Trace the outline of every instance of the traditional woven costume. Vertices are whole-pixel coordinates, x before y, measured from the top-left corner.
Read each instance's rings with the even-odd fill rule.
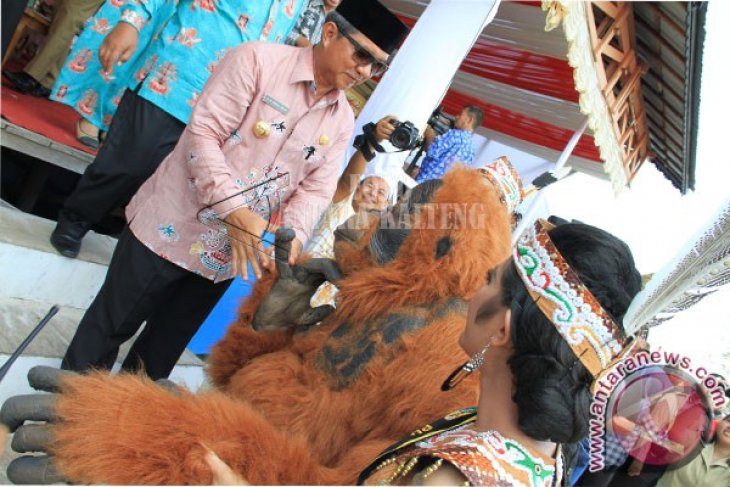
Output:
[[[517,208],[522,202],[526,195],[523,189],[522,180],[518,172],[506,156],[502,156],[480,169],[479,170],[487,179],[502,190],[500,197],[502,202],[506,205],[510,213],[514,213]]]
[[[412,483],[420,485],[430,475],[447,462],[459,470],[466,479],[466,484],[496,486],[535,486],[546,487],[555,485],[555,479],[563,478],[563,465],[560,453],[553,459],[504,436],[495,431],[480,432],[470,428],[476,418],[476,407],[455,412],[412,433],[411,437],[398,443],[381,455],[361,476],[361,481],[367,478],[367,484],[396,484],[413,474]]]

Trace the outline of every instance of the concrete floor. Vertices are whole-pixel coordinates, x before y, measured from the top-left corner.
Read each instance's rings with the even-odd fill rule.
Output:
[[[29,368],[36,365],[58,366],[80,319],[102,282],[116,242],[113,238],[92,232],[84,240],[81,253],[77,259],[67,259],[58,255],[48,242],[48,237],[55,225],[54,219],[61,203],[76,184],[76,180],[59,173],[59,168],[52,168],[51,175],[34,207],[35,214],[21,212],[0,198],[0,267],[5,273],[0,281],[0,365],[4,364],[7,359],[54,303],[61,305],[61,309],[13,365],[0,385],[0,404],[12,395],[32,393],[25,377]],[[194,391],[204,382],[203,363],[187,350],[171,375],[170,379]],[[2,175],[3,197],[17,193],[18,183],[27,179],[21,170],[18,180],[12,179],[13,169],[26,169],[30,162],[25,158],[13,162],[12,152],[3,147],[3,168]],[[0,437],[0,485],[7,485],[6,468],[11,460],[19,456],[10,449],[11,436],[4,438]],[[125,344],[119,354],[123,360],[129,345]]]
[[[60,362],[82,316],[103,281],[116,241],[110,237],[91,233],[84,241],[81,253],[77,259],[67,259],[57,254],[47,240],[56,222],[19,211],[0,199],[0,267],[4,272],[0,285],[0,365],[4,364],[54,303],[60,304],[60,311],[35,338],[20,357],[12,366],[0,384],[0,404],[13,395],[34,393],[27,383],[26,376],[29,369],[36,365],[60,366]],[[204,382],[203,362],[186,350],[169,378],[195,392]],[[0,485],[9,484],[5,470],[10,461],[20,455],[10,451],[11,434],[7,439],[0,438]],[[134,338],[120,348],[120,362],[125,356]]]

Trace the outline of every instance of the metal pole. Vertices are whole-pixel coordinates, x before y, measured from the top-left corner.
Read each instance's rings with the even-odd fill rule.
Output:
[[[53,305],[47,314],[23,341],[0,368],[0,382],[3,379],[12,365],[23,352],[31,342],[59,310],[59,305]]]
[[[533,223],[539,206],[544,196],[544,192],[540,191],[534,196],[530,205],[526,212],[524,213],[520,222],[517,226],[512,235],[512,243],[514,244],[527,226]],[[585,117],[581,125],[574,133],[566,145],[552,170],[555,171],[561,169],[566,163],[568,159],[588,125],[588,117]]]

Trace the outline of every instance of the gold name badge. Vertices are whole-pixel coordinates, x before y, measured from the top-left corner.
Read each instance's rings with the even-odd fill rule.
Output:
[[[324,146],[328,144],[329,142],[329,137],[326,135],[321,135],[319,139],[319,145]]]
[[[263,121],[258,121],[253,127],[252,132],[253,130],[253,135],[257,138],[267,138],[270,134],[270,123]]]

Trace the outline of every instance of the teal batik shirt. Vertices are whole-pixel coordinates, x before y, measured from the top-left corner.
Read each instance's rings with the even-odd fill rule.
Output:
[[[128,86],[131,90],[139,87],[139,95],[181,121],[187,123],[199,94],[217,64],[229,50],[245,42],[259,40],[279,43],[284,41],[294,26],[300,13],[304,0],[180,0],[175,11],[160,34],[146,49],[145,53],[139,57]],[[152,18],[163,10],[166,0],[141,0],[127,3],[120,21],[129,23],[139,30]]]

